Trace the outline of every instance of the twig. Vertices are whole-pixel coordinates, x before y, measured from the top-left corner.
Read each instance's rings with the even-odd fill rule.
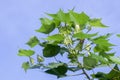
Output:
[[[84,69],[85,68],[82,68],[83,74],[85,74],[88,79],[89,80],[91,80],[89,76]]]

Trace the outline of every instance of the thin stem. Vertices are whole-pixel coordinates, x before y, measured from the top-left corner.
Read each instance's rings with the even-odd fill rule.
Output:
[[[87,73],[84,68],[78,60],[77,58],[78,66],[82,69],[83,74],[87,77],[88,80],[92,80],[91,79]],[[81,68],[81,67],[82,67],[83,68]]]
[[[89,79],[87,80],[91,80],[89,76],[85,70],[86,69],[82,68],[83,74],[85,74],[85,76]]]

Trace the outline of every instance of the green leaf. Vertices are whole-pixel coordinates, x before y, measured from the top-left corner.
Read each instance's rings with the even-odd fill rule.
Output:
[[[67,69],[68,68],[64,65],[60,66],[56,67],[58,68],[54,68],[44,71],[49,74],[56,75],[58,78],[66,76]]]
[[[40,18],[41,23],[45,25],[50,25],[54,22],[53,21],[47,18]]]
[[[35,52],[32,50],[30,50],[20,49],[18,55],[19,56],[25,56],[29,57],[33,55],[34,55]]]
[[[43,56],[46,57],[51,57],[55,56],[59,53],[60,49],[60,46],[56,45],[54,45],[48,44],[43,50]]]
[[[55,28],[55,24],[50,24],[52,25],[42,25],[40,29],[36,30],[38,32],[45,33],[43,34],[48,34],[54,30]]]
[[[30,65],[29,62],[25,62],[22,64],[22,68],[26,71],[25,72],[29,69]]]
[[[93,68],[97,65],[97,60],[89,56],[88,57],[84,57],[83,60],[84,67],[89,70]]]
[[[108,73],[110,74],[107,74],[107,77],[110,79],[115,80],[119,80],[117,79],[113,79],[119,77],[120,79],[120,73],[119,69],[117,65],[115,65],[113,69]]]
[[[26,44],[30,46],[32,48],[38,44],[39,44],[39,41],[36,36],[31,37],[30,39]]]
[[[113,62],[117,64],[120,64],[120,58],[112,56],[109,56],[109,59]]]
[[[106,76],[108,75],[102,72],[97,72],[96,74],[92,74],[93,79],[94,78],[98,78],[100,80],[109,80]]]
[[[60,53],[62,56],[65,52],[69,52],[69,50],[67,48],[63,47],[61,47],[60,50],[59,54]]]
[[[53,63],[49,63],[49,65],[45,67],[50,68],[52,69],[53,68],[58,68],[56,67],[61,66],[65,63],[57,63],[51,62]]]
[[[106,51],[108,51],[112,49],[109,47],[114,46],[116,45],[110,43],[109,40],[107,40],[105,36],[103,37],[99,37],[95,39],[93,39],[93,41],[96,45],[94,49],[95,52]]]
[[[47,18],[40,18],[42,25],[38,30],[35,31],[43,33],[48,34],[54,30],[55,29],[55,25],[54,21]]]
[[[90,56],[98,61],[103,64],[109,64],[109,63],[108,59],[100,55],[92,54]]]
[[[88,22],[89,18],[84,12],[83,12],[79,14],[75,12],[72,11],[72,10],[68,13],[70,13],[70,17],[71,21],[72,21],[76,24],[80,25],[84,25]]]
[[[63,41],[64,40],[64,36],[60,34],[55,34],[51,36],[48,36],[46,39],[50,41]]]
[[[73,72],[79,71],[81,68],[79,67],[70,67],[67,69]]]
[[[89,38],[93,37],[97,35],[97,33],[93,34],[86,34],[82,32],[80,32],[75,34],[74,33],[73,37],[81,39]]]
[[[39,62],[39,63],[44,61],[44,58],[42,56],[38,55],[37,56],[37,62]]]
[[[117,34],[117,37],[120,37],[120,34]]]
[[[31,57],[29,57],[31,65],[35,64],[34,63],[34,59]]]
[[[70,20],[69,13],[64,13],[63,10],[60,9],[56,14],[48,14],[47,12],[47,15],[52,17],[53,19],[58,20],[62,22],[70,22]]]
[[[36,64],[29,67],[29,69],[39,69],[44,66],[42,65],[44,64],[38,63],[40,64]]]
[[[102,28],[107,27],[109,26],[104,25],[103,23],[102,25],[101,19],[98,19],[94,18],[96,19],[91,19],[89,22],[90,26],[97,27],[104,27]]]

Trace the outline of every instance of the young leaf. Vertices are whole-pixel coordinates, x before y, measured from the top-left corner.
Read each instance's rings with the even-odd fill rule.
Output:
[[[54,30],[55,28],[55,24],[53,23],[49,25],[46,25],[42,24],[42,26],[37,30],[36,31],[41,33],[48,34]]]
[[[25,72],[29,69],[30,65],[29,62],[25,62],[22,64],[22,68],[26,71]]]
[[[34,63],[34,59],[31,57],[29,57],[31,65],[35,64]]]
[[[51,57],[55,56],[59,53],[60,49],[60,46],[56,45],[54,45],[48,44],[43,50],[43,56],[46,57]]]
[[[96,19],[91,19],[89,22],[90,26],[95,27],[104,27],[102,28],[107,27],[109,26],[107,26],[103,24],[102,25],[101,19],[97,19],[95,18]]]
[[[75,12],[72,11],[72,10],[68,13],[70,13],[70,17],[71,21],[72,21],[76,24],[80,25],[84,25],[88,22],[89,18],[84,12],[83,12],[79,14]]]
[[[38,44],[39,44],[39,41],[36,36],[31,37],[30,39],[26,44],[30,46],[32,48]]]
[[[60,66],[56,67],[58,68],[53,68],[46,71],[45,72],[49,74],[56,75],[58,78],[66,76],[67,69],[68,68],[64,65]]]
[[[117,64],[120,64],[120,58],[112,56],[109,56],[109,59],[113,62]]]
[[[86,34],[82,32],[80,32],[75,34],[74,33],[73,37],[81,39],[89,38],[93,37],[97,35],[97,33],[93,34]]]
[[[29,57],[33,55],[34,55],[35,52],[32,50],[30,50],[20,49],[18,55],[19,56],[25,56]]]
[[[63,41],[64,40],[64,36],[60,34],[55,34],[51,36],[48,36],[46,39],[50,41]]]
[[[54,22],[53,21],[47,18],[40,18],[41,23],[45,25],[50,25]]]
[[[44,58],[42,56],[38,55],[37,56],[37,62],[39,62],[39,63],[44,61]]]
[[[83,59],[84,67],[89,70],[93,68],[97,65],[97,60],[93,58],[88,56],[89,57],[84,57]]]

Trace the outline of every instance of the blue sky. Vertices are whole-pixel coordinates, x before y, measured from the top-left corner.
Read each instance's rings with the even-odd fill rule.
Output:
[[[57,12],[60,8],[66,11],[75,7],[75,10],[78,12],[84,11],[85,12],[91,17],[95,17],[102,18],[103,23],[111,27],[107,29],[101,29],[99,30],[103,33],[109,32],[116,33],[120,33],[119,29],[120,25],[120,0],[75,0],[0,0],[0,35],[1,33],[0,40],[0,80],[75,80],[73,79],[80,80],[80,79],[81,76],[75,77],[70,77],[58,79],[54,76],[43,73],[38,70],[29,70],[26,74],[21,67],[22,62],[26,60],[26,58],[18,57],[17,54],[19,48],[28,48],[25,44],[29,39],[30,37],[34,35],[39,35],[34,30],[38,29],[40,27],[40,23],[39,18],[41,17],[45,17],[45,16],[44,12],[53,13]],[[113,43],[120,44],[120,41],[116,41],[120,39],[112,38],[112,40],[111,40]],[[114,50],[118,51],[118,56],[119,54],[118,48]]]

